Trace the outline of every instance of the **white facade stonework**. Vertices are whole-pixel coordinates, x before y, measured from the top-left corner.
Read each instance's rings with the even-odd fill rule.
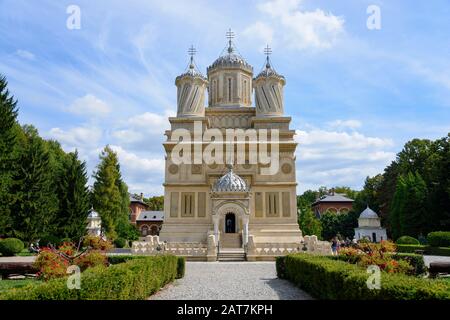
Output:
[[[297,251],[302,247],[303,238],[297,220],[295,152],[297,144],[294,140],[295,131],[289,128],[291,118],[284,115],[283,88],[286,80],[272,69],[268,58],[266,68],[253,80],[253,68],[237,53],[230,40],[229,49],[208,68],[206,80],[195,67],[192,60],[188,71],[177,78],[176,83],[178,90],[178,116],[169,118],[171,130],[166,131],[167,140],[164,144],[166,155],[164,194],[164,222],[159,238],[169,250],[186,252],[197,246],[197,254],[203,255],[205,260],[216,261],[218,252],[230,249],[242,249],[254,260],[261,260],[281,254]],[[194,140],[194,127],[200,128],[201,132],[212,129],[225,134],[227,129],[279,129],[279,169],[274,175],[265,175],[262,169],[267,166],[259,163],[236,163],[236,150],[233,143],[233,159],[225,159],[225,149],[222,163],[208,163],[178,164],[172,157],[172,151],[181,140],[172,137],[175,130],[182,129],[189,132]],[[205,87],[208,88],[208,107],[202,106]],[[272,254],[267,254],[267,248],[279,248]],[[255,92],[256,107],[252,106],[253,88]],[[202,152],[209,146],[204,142],[200,142]],[[246,145],[244,154],[247,160],[250,147]],[[192,152],[196,151],[192,143]],[[264,253],[257,248],[264,248]]]

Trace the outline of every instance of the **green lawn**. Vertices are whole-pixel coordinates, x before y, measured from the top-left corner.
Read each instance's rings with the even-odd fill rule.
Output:
[[[22,280],[0,280],[0,295],[3,291],[4,292],[13,288],[18,288],[23,287],[29,284],[36,282],[40,280],[30,279],[26,279]]]

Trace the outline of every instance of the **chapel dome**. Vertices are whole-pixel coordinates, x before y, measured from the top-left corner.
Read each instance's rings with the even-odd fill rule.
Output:
[[[213,192],[247,192],[248,190],[247,184],[243,178],[233,172],[231,164],[228,168],[228,172],[223,176],[217,180],[213,187]]]
[[[285,77],[277,73],[270,63],[271,62],[267,59],[266,65],[264,69],[255,77],[255,80],[257,80],[261,78],[266,78],[273,77],[285,83]]]
[[[376,212],[371,209],[367,206],[367,208],[361,213],[359,218],[368,219],[377,219],[379,218]]]
[[[89,219],[98,219],[100,216],[98,212],[94,211],[94,209],[92,208],[89,213],[88,216]]]
[[[246,62],[244,58],[235,52],[233,48],[232,47],[228,49],[227,53],[221,56],[214,61],[208,68],[208,72],[214,69],[221,68],[236,68],[243,69],[251,73],[253,72],[253,68],[250,64]]]

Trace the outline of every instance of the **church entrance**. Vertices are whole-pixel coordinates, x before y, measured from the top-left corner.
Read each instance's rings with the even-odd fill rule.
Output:
[[[225,217],[225,232],[228,233],[235,233],[236,231],[236,221],[235,214],[233,213],[227,213]]]

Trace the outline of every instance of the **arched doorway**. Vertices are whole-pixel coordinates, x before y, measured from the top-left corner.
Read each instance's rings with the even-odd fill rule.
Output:
[[[149,229],[147,225],[145,225],[141,227],[141,233],[142,237],[146,237],[149,233]]]
[[[236,217],[234,213],[227,213],[225,217],[225,232],[228,233],[235,233],[236,231]]]
[[[154,236],[159,235],[159,230],[158,226],[154,225],[152,225],[150,229],[150,234]]]

